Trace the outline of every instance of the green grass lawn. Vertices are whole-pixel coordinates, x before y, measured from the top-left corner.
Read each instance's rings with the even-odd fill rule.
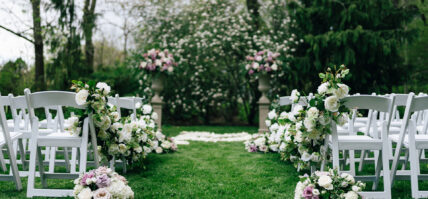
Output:
[[[167,154],[150,154],[145,161],[145,169],[133,169],[125,175],[135,193],[135,198],[288,198],[293,198],[295,185],[301,174],[289,163],[280,161],[278,154],[247,153],[244,149],[243,143],[239,142],[228,143],[222,142],[213,143],[197,142],[191,142],[190,145],[180,145],[178,152]],[[175,136],[181,131],[207,131],[219,133],[229,133],[246,131],[252,133],[258,132],[255,127],[196,126],[188,127],[165,126],[162,131],[169,136]],[[0,182],[0,198],[25,198],[26,190],[26,178],[23,178],[24,191],[19,192],[15,191],[13,182]],[[393,198],[410,198],[410,181],[398,181],[393,188]],[[73,188],[73,183],[69,180],[48,180],[49,186],[56,188]],[[425,183],[422,187],[428,188]],[[36,186],[41,187],[39,182]]]

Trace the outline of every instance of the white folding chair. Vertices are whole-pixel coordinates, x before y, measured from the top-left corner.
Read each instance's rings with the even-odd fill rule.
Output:
[[[27,197],[39,196],[54,197],[73,196],[73,189],[45,189],[47,186],[46,179],[74,179],[78,177],[78,174],[74,173],[57,173],[45,172],[43,160],[41,151],[41,147],[72,147],[79,148],[80,153],[79,166],[79,172],[82,173],[86,171],[87,154],[88,144],[89,118],[85,118],[83,124],[83,129],[81,137],[73,135],[69,132],[63,132],[63,127],[57,132],[44,135],[39,132],[38,118],[35,116],[34,109],[50,106],[72,107],[80,109],[84,109],[87,107],[76,104],[74,92],[54,91],[50,91],[31,93],[29,89],[24,90],[30,116],[32,131],[29,149],[30,151],[30,156],[29,173],[27,191]],[[38,165],[41,181],[43,188],[41,189],[35,188],[36,164]]]
[[[379,151],[378,162],[375,169],[375,176],[356,176],[354,173],[356,180],[367,181],[374,181],[373,190],[376,190],[382,170],[383,168],[383,173],[390,174],[389,161],[389,154],[388,129],[394,102],[394,97],[366,96],[361,95],[359,96],[354,96],[346,97],[341,101],[345,106],[351,109],[356,109],[360,110],[363,109],[367,110],[372,109],[376,111],[385,113],[390,117],[386,117],[382,125],[381,136],[357,135],[338,135],[336,123],[332,120],[331,129],[331,142],[330,138],[326,139],[326,145],[332,149],[333,167],[338,169],[342,172],[348,172],[340,170],[339,151],[342,150],[362,150]],[[384,185],[384,191],[360,192],[363,197],[372,198],[391,198],[391,192],[390,183],[384,183],[386,182],[390,182],[390,175],[383,175]],[[327,162],[323,161],[323,165]]]
[[[14,181],[17,190],[22,190],[22,185],[17,165],[17,163],[14,149],[13,148],[13,141],[20,139],[20,138],[22,134],[18,132],[10,132],[8,127],[7,120],[5,114],[4,107],[10,105],[9,101],[5,98],[1,97],[0,100],[0,123],[1,127],[0,140],[0,150],[5,146],[6,146],[9,157],[9,159],[10,167],[12,175],[0,175],[0,181]]]
[[[423,191],[419,190],[419,180],[428,180],[428,174],[421,174],[420,169],[420,154],[424,149],[428,149],[428,135],[424,132],[417,135],[417,120],[415,115],[411,118],[412,113],[424,112],[424,111],[428,110],[428,96],[419,97],[415,97],[412,92],[408,97],[405,113],[402,122],[400,133],[399,135],[390,135],[391,140],[397,143],[395,151],[394,156],[393,162],[391,170],[391,185],[398,178],[397,173],[397,169],[401,154],[400,154],[403,148],[409,150],[410,164],[410,172],[405,172],[401,171],[404,175],[410,174],[411,182],[412,198],[424,198],[428,197],[428,191]]]

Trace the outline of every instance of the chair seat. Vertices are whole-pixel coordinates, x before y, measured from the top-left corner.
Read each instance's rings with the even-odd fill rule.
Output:
[[[417,131],[420,133],[424,134],[427,132],[423,132],[423,128],[424,126],[423,125],[419,125],[418,127],[417,125]]]
[[[22,134],[23,133],[17,132],[10,132],[10,137],[12,142],[13,141],[16,139],[20,138]],[[0,132],[0,146],[2,146],[6,143],[5,139],[2,132],[1,134]]]
[[[382,140],[380,139],[375,139],[369,136],[361,135],[339,135],[338,138],[338,144],[339,150],[347,150],[345,149],[354,150],[364,150],[362,149],[371,150],[381,150],[382,148]],[[331,144],[331,139],[330,141],[330,146]]]
[[[7,120],[7,124],[10,131],[13,131],[14,129],[14,121],[12,120]],[[24,129],[25,127],[25,122],[23,121],[21,121],[19,125],[19,129]]]
[[[67,131],[63,132],[60,132],[50,133],[46,135],[40,135],[38,138],[38,146],[43,146],[62,147],[80,147],[82,139],[82,138],[76,135],[71,134],[71,132]]]
[[[423,149],[428,148],[428,135],[422,134],[418,134],[414,136],[416,137],[415,138],[416,148],[421,149]],[[398,142],[399,140],[399,135],[389,135],[389,139],[393,141],[394,142]],[[407,149],[409,146],[409,144],[408,135],[405,135],[403,143],[403,144]]]
[[[389,130],[389,134],[398,134],[400,131],[400,127],[398,127],[390,126]],[[362,132],[367,132],[366,130],[367,128],[365,127],[359,128],[359,131]],[[382,128],[381,127],[377,127],[377,131],[380,132],[382,131]],[[370,132],[374,132],[374,130],[372,126],[370,129]]]

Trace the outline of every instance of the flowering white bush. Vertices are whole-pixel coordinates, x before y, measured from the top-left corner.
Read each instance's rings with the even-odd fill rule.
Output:
[[[175,62],[173,54],[172,54],[167,50],[160,50],[152,49],[142,55],[144,61],[140,62],[139,68],[151,72],[165,72],[172,73],[177,65],[177,63]]]
[[[125,178],[117,173],[106,167],[100,167],[96,169],[83,174],[78,178],[74,180],[75,187],[73,193],[76,199],[111,199],[115,198],[128,199],[134,199],[134,193]]]
[[[345,173],[340,174],[336,169],[331,169],[327,172],[323,172],[317,171],[310,176],[306,175],[300,178],[302,179],[297,183],[295,191],[295,199],[327,199],[331,198],[356,199],[363,198],[357,193],[363,190],[366,185],[360,181],[356,182],[353,176],[349,174]]]

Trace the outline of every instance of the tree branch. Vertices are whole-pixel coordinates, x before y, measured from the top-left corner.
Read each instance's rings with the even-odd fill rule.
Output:
[[[0,28],[1,28],[13,34],[26,40],[34,44],[34,41],[25,36],[20,33],[14,31],[8,28],[1,25],[0,24]]]

